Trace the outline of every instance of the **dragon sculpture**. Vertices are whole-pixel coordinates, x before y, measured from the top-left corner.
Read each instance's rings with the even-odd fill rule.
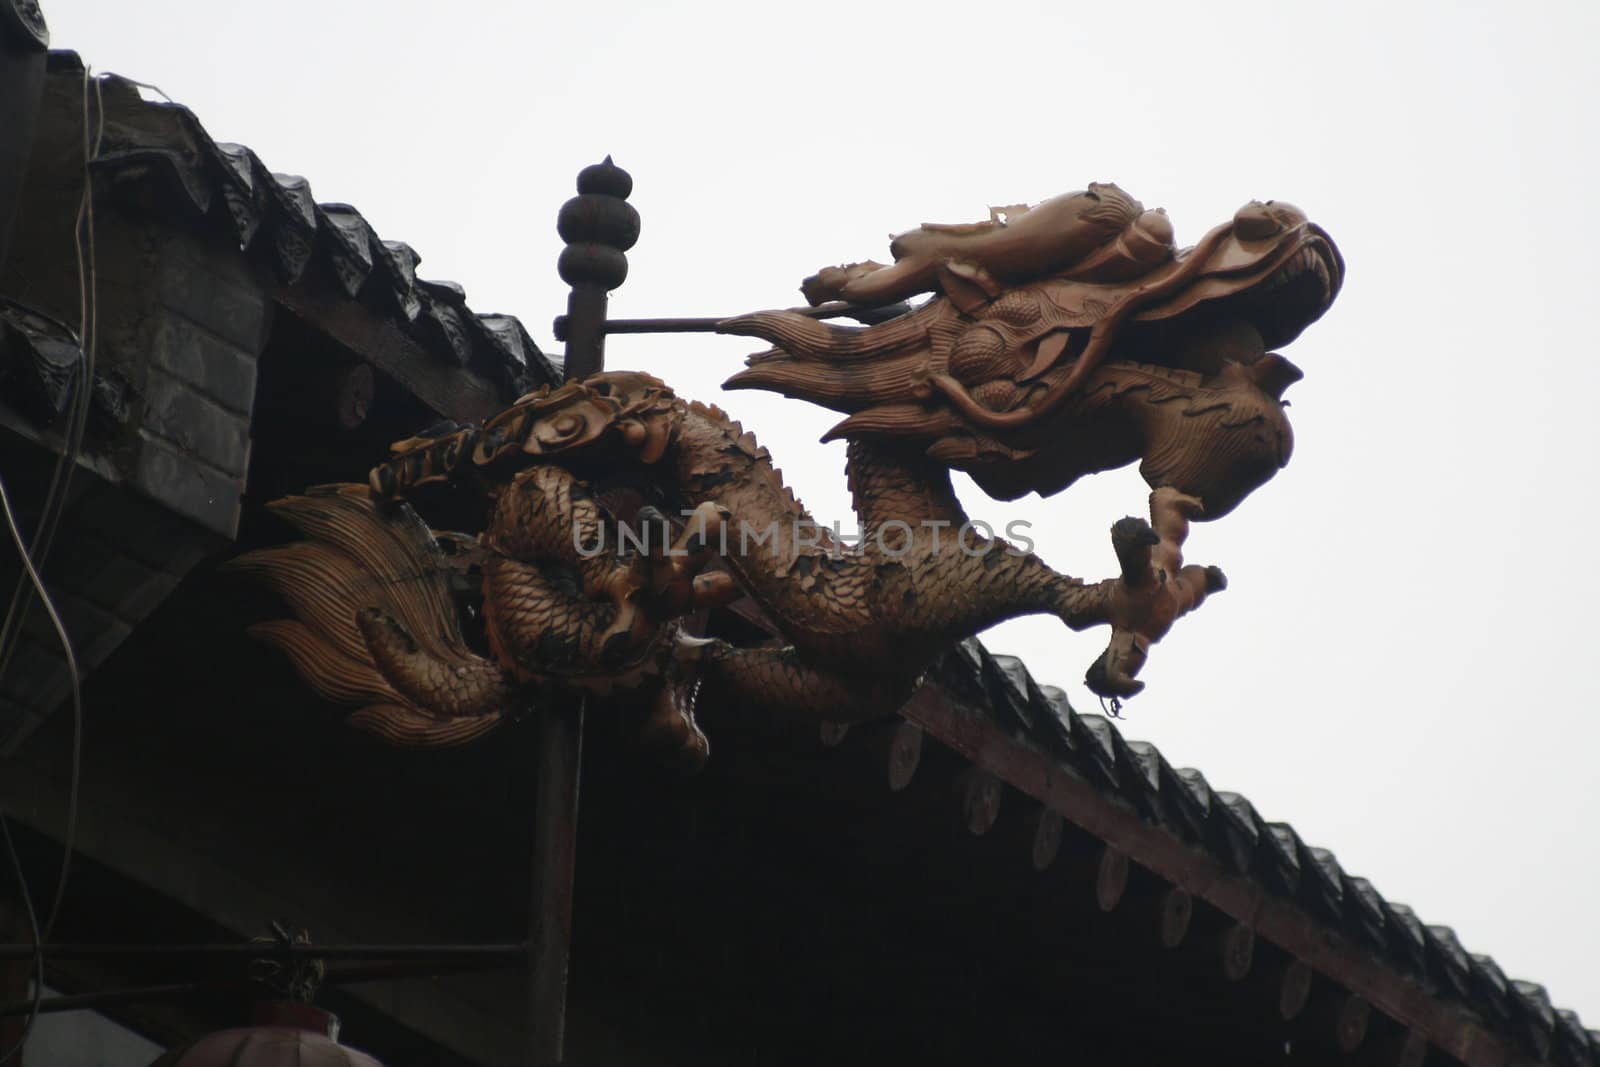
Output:
[[[648,374],[609,371],[530,394],[479,426],[448,425],[396,444],[365,485],[324,486],[272,505],[305,539],[241,556],[232,565],[279,590],[297,617],[255,626],[325,699],[357,708],[351,721],[396,742],[438,745],[468,741],[561,691],[634,698],[647,708],[647,735],[694,767],[709,751],[693,710],[703,686],[725,699],[845,722],[892,712],[951,642],[1023,613],[1053,613],[1074,630],[1107,623],[1112,638],[1085,681],[1111,699],[1134,695],[1149,647],[1225,582],[1221,570],[1182,562],[1189,522],[1223,516],[1288,461],[1292,439],[1280,394],[1301,372],[1276,352],[1326,311],[1340,288],[1344,263],[1329,237],[1290,204],[1251,202],[1189,249],[1176,249],[1170,222],[1112,185],[1099,184],[1030,208],[992,209],[989,222],[923,226],[893,239],[893,261],[825,268],[801,286],[811,305],[835,300],[868,309],[931,293],[919,306],[866,327],[834,326],[802,310],[758,312],[719,323],[718,330],[772,343],[725,384],[801,397],[846,415],[827,436],[847,440],[847,474],[862,537],[854,545],[812,521],[755,438],[716,407],[683,399]],[[1149,520],[1123,518],[1110,531],[1121,573],[1098,583],[1067,577],[967,517],[950,484],[958,468],[999,499],[1058,492],[1083,475],[1136,462],[1152,489]],[[435,533],[406,502],[428,485],[467,487],[487,501],[481,533]],[[742,601],[778,635],[767,640],[699,636],[707,610]],[[465,584],[481,594],[482,640],[465,636],[454,592]]]

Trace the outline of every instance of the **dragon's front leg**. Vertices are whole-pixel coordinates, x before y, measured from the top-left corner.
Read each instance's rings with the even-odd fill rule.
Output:
[[[870,552],[840,569],[865,568],[873,577],[859,592],[870,603],[870,622],[864,619],[844,642],[828,645],[819,634],[797,633],[794,646],[741,648],[715,640],[679,649],[691,673],[740,703],[779,707],[833,721],[852,721],[884,715],[910,696],[925,666],[949,643],[1002,620],[1035,612],[1054,613],[1075,630],[1103,624],[1113,628],[1108,647],[1088,670],[1085,682],[1094,693],[1116,699],[1137,694],[1144,686],[1136,678],[1151,648],[1177,620],[1226,585],[1220,569],[1182,564],[1182,549],[1191,519],[1199,517],[1200,502],[1168,488],[1151,495],[1151,521],[1127,517],[1112,526],[1112,539],[1122,574],[1093,584],[1055,572],[1037,557],[996,540],[973,542],[947,533],[943,548],[893,557]]]
[[[1111,538],[1123,572],[1119,577],[1090,586],[1073,583],[1063,596],[1058,613],[1074,630],[1105,623],[1113,628],[1108,647],[1088,670],[1085,681],[1093,693],[1114,699],[1134,695],[1144,688],[1136,676],[1146,660],[1150,646],[1162,638],[1178,618],[1199,606],[1209,594],[1226,589],[1226,580],[1220,568],[1182,564],[1182,546],[1188,534],[1190,520],[1201,517],[1200,501],[1170,488],[1159,488],[1150,495],[1151,523],[1129,516],[1112,525]]]

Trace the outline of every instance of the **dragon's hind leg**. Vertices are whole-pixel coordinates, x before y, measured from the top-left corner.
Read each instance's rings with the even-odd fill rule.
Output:
[[[739,647],[715,638],[706,642],[686,643],[679,654],[698,666],[699,677],[722,698],[738,706],[773,708],[795,715],[836,722],[857,722],[880,717],[894,712],[913,693],[918,677],[898,675],[892,672],[846,673],[805,661],[793,647]]]
[[[727,579],[699,573],[712,557],[723,514],[713,505],[702,505],[687,528],[674,536],[663,515],[647,507],[637,516],[646,528],[631,548],[623,544],[623,527],[603,509],[590,487],[562,466],[533,466],[517,473],[499,496],[484,540],[484,602],[486,629],[498,658],[524,680],[558,680],[602,692],[658,673],[668,651],[662,639],[671,620],[733,594]]]

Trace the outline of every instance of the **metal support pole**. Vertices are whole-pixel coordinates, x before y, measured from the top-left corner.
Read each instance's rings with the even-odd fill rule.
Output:
[[[584,709],[581,698],[539,715],[533,887],[531,919],[533,949],[530,955],[529,1064],[533,1067],[552,1067],[563,1062]],[[578,174],[578,195],[560,208],[557,230],[567,243],[557,265],[562,278],[572,286],[566,318],[564,376],[568,381],[583,378],[603,370],[607,293],[621,284],[627,273],[626,251],[638,239],[639,215],[626,201],[633,179],[608,159]]]
[[[584,708],[581,698],[545,712],[539,719],[533,890],[531,918],[533,950],[530,956],[530,1067],[552,1067],[563,1062],[565,1025]]]
[[[73,994],[61,994],[43,998],[38,1007],[39,1014],[100,1008],[122,1004],[184,998],[207,993],[238,993],[262,987],[246,979],[213,978],[182,982]],[[322,979],[322,985],[336,985],[453,975],[488,971],[516,965],[519,961],[503,955],[426,961],[393,961],[329,967]],[[0,1020],[25,1016],[32,1013],[33,1003],[31,999],[0,1001]]]
[[[42,944],[39,952],[51,960],[155,959],[179,957],[290,960],[306,959],[375,961],[379,960],[524,959],[530,949],[526,943],[447,944],[328,944],[260,942],[236,943],[156,944]],[[0,944],[0,960],[33,959],[34,947],[29,944]]]
[[[599,324],[603,335],[654,333],[724,333],[724,324],[730,321],[730,317],[656,317],[625,319],[601,319]],[[868,307],[835,301],[813,307],[795,307],[784,309],[792,313],[820,320],[851,318],[864,325],[875,325],[915,310],[910,304],[904,301],[882,306]],[[567,341],[571,336],[571,315],[562,315],[554,320],[553,329],[557,341]]]

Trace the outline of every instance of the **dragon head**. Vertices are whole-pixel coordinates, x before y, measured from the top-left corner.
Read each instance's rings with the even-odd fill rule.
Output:
[[[1128,212],[1130,233],[1111,234],[1104,245],[1048,276],[1002,286],[981,262],[949,262],[938,273],[963,279],[961,295],[945,291],[908,313],[864,329],[835,326],[794,311],[760,312],[724,322],[723,332],[759,336],[779,348],[754,356],[726,387],[771,389],[849,414],[827,437],[886,437],[921,441],[928,455],[970,474],[990,494],[1004,499],[1057,492],[1083,475],[1137,461],[1153,488],[1170,487],[1201,500],[1208,519],[1224,514],[1287,462],[1292,441],[1280,394],[1301,372],[1272,350],[1289,343],[1330,307],[1342,284],[1344,263],[1332,240],[1299,209],[1282,201],[1252,201],[1190,248],[1141,257],[1154,264],[1129,278],[1124,268],[1102,273],[1095,264],[1126,260],[1111,253],[1135,237],[1147,243],[1170,229],[1151,225],[1153,212]]]
[[[1080,382],[1101,361],[1141,361],[1209,376],[1219,372],[1227,361],[1251,367],[1269,351],[1288,344],[1330,307],[1343,282],[1344,262],[1332,240],[1298,208],[1288,203],[1252,201],[1237,211],[1231,223],[1216,228],[1200,242],[1142,278],[1130,292],[1114,298],[1129,305],[1124,319],[1109,313],[1090,330],[1104,334],[1101,353],[1090,353],[1091,360],[1068,376]],[[1300,375],[1279,370],[1267,377],[1279,391]]]

